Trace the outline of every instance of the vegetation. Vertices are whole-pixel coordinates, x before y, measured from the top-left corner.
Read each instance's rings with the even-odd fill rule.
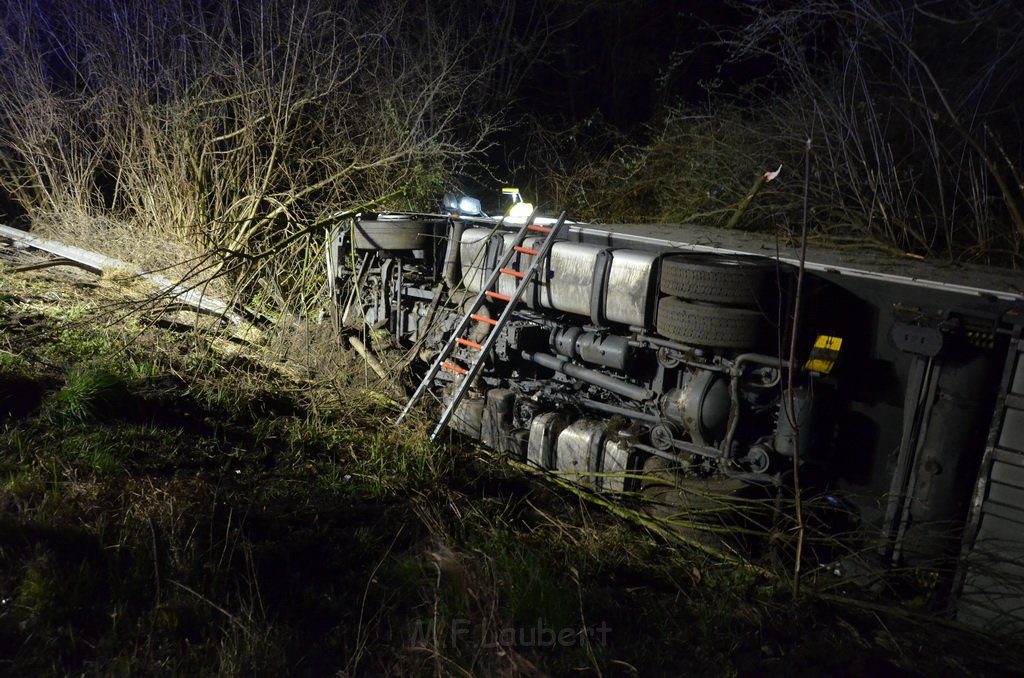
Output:
[[[597,154],[585,145],[593,127],[575,128],[572,140],[583,140],[584,148],[559,147],[553,173],[553,201],[586,218],[608,223],[646,221],[728,224],[758,175],[782,168],[781,176],[759,193],[740,221],[740,227],[791,234],[799,223],[805,192],[803,173],[805,148],[810,147],[811,179],[806,189],[812,236],[834,244],[867,246],[948,259],[970,259],[1019,266],[1024,245],[1024,183],[1021,172],[1024,152],[1017,126],[1024,112],[1016,95],[1022,84],[1020,31],[1024,18],[1019,9],[999,2],[966,3],[804,0],[796,3],[733,2],[741,16],[730,25],[710,27],[723,54],[718,71],[732,64],[734,78],[707,77],[705,101],[681,101],[667,105],[645,133],[610,144],[610,150]],[[662,80],[672,82],[672,71],[690,63],[692,52],[668,62]],[[735,71],[745,65],[749,73],[768,73],[738,81]],[[609,148],[605,135],[597,134],[600,147]]]
[[[628,125],[586,108],[585,87],[546,84],[545,73],[579,82],[590,68],[563,37],[601,26],[615,32],[637,12],[620,0],[497,3],[305,2],[12,0],[0,7],[0,201],[35,230],[223,291],[284,322],[269,332],[238,335],[186,314],[173,315],[128,280],[46,272],[0,274],[0,664],[8,673],[191,674],[721,674],[1010,672],[1022,659],[1020,648],[915,616],[914,610],[815,592],[796,599],[772,563],[724,559],[669,521],[569,491],[456,440],[432,446],[417,423],[394,429],[394,385],[369,380],[341,349],[334,330],[310,321],[326,308],[321,262],[323,229],[362,208],[426,209],[465,172],[495,182],[524,161],[539,200],[591,220],[731,222],[756,176],[783,166],[737,221],[739,227],[790,232],[806,196],[815,238],[935,256],[1019,262],[1022,248],[1019,108],[1021,14],[1004,2],[980,2],[956,11],[928,1],[893,9],[883,2],[744,4],[709,44],[724,66],[760,64],[747,78],[703,79],[700,97],[673,90],[692,55],[680,52],[659,69],[653,115]],[[489,154],[500,140],[521,145],[504,165]],[[788,533],[776,525],[769,554],[785,554]],[[627,82],[635,62],[624,58],[609,80]],[[640,30],[616,54],[647,50]],[[797,170],[808,156],[813,171],[806,194]],[[943,48],[955,36],[971,47],[967,56]]]
[[[692,9],[697,15],[611,0],[588,3],[446,3],[443,8],[392,1],[381,3],[184,1],[113,2],[13,0],[0,11],[0,207],[38,230],[191,280],[224,277],[242,300],[268,311],[313,315],[323,306],[320,260],[323,229],[354,211],[379,206],[433,210],[441,193],[466,175],[489,187],[518,175],[539,203],[598,221],[691,221],[792,234],[805,198],[802,165],[812,163],[806,192],[812,237],[841,246],[869,246],[924,256],[1018,264],[1024,237],[1020,134],[1021,32],[1024,14],[995,0],[954,7],[945,3],[809,0],[779,5],[734,0],[728,12]],[[738,213],[756,177],[781,167],[783,172]],[[614,59],[590,46],[594,34],[616,43]],[[580,84],[596,76],[614,87],[592,96]],[[653,49],[664,61],[649,64]]]
[[[387,383],[366,380],[346,359],[332,330],[312,325],[286,342],[257,332],[240,335],[171,307],[128,313],[138,289],[73,270],[49,269],[19,273],[0,272],[0,670],[12,674],[310,675],[791,674],[827,671],[843,674],[1013,672],[1024,649],[920,616],[912,606],[883,606],[865,590],[850,599],[838,594],[836,580],[796,599],[776,565],[719,557],[675,523],[571,491],[455,439],[439,446],[427,442],[425,420],[400,427],[382,425],[398,413]]]
[[[228,278],[246,301],[287,297],[302,310],[323,285],[320,269],[322,229],[348,212],[385,202],[392,208],[431,209],[447,180],[486,147],[501,124],[498,102],[488,103],[498,81],[511,87],[520,58],[519,48],[496,28],[510,22],[508,7],[480,11],[474,3],[452,4],[441,17],[401,0],[371,3],[265,1],[260,3],[155,1],[97,3],[81,0],[57,3],[14,0],[0,9],[0,190],[35,227],[157,269],[188,258],[193,262],[178,272],[193,278],[213,271]],[[137,242],[158,243],[155,254]],[[185,249],[168,251],[168,241]]]

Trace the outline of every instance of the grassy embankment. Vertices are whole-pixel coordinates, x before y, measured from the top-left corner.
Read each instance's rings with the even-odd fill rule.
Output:
[[[0,274],[0,662],[4,673],[323,674],[431,673],[436,674],[787,674],[811,671],[856,674],[896,669],[925,674],[1012,666],[1011,657],[988,641],[894,613],[812,597],[794,603],[784,580],[688,550],[551,484],[483,455],[463,442],[431,446],[419,426],[393,427],[394,402],[312,329],[287,342],[235,337],[210,323],[131,306],[145,292],[117,277],[96,281],[87,274],[56,269],[15,274],[9,268]]]

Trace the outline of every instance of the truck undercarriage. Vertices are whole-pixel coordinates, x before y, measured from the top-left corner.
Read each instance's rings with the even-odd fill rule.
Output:
[[[701,242],[683,227],[587,225],[532,217],[493,219],[452,214],[366,214],[332,229],[328,241],[329,279],[342,326],[350,331],[384,331],[406,351],[420,384],[403,417],[420,397],[433,393],[443,409],[434,437],[448,426],[494,449],[569,478],[595,492],[644,495],[685,505],[686,487],[714,485],[735,496],[791,496],[794,488],[835,514],[827,521],[852,544],[845,560],[929,573],[936,610],[977,626],[1015,632],[1024,626],[1024,493],[1024,363],[1020,360],[1024,305],[1016,292],[921,277],[915,271],[855,268],[812,254],[803,265],[779,244]]]

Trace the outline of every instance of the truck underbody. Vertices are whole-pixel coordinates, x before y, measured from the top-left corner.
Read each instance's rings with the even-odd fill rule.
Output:
[[[1010,633],[1024,624],[1024,427],[1024,302],[1012,279],[964,279],[964,271],[931,267],[918,261],[811,250],[806,254],[775,239],[690,226],[593,225],[543,219],[493,219],[446,214],[367,214],[333,228],[328,239],[329,277],[341,324],[350,331],[384,331],[406,352],[423,394],[436,394],[444,411],[434,435],[447,425],[497,451],[518,457],[597,492],[641,496],[693,510],[702,491],[777,506],[796,489],[844,548],[817,553],[834,572],[864,568],[908,572],[928,580],[929,606],[968,624]],[[736,511],[710,511],[718,521],[736,521]]]

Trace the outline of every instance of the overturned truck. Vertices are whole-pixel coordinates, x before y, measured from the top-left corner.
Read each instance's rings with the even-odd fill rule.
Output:
[[[420,384],[403,415],[424,395],[435,395],[441,414],[433,435],[452,429],[603,493],[644,492],[651,477],[685,484],[717,482],[778,496],[798,486],[844,514],[841,530],[852,545],[846,561],[926,575],[934,594],[930,604],[968,624],[1011,632],[1024,628],[1024,345],[1023,281],[916,261],[819,250],[804,253],[779,240],[691,226],[641,225],[598,226],[527,215],[487,219],[471,200],[444,214],[364,214],[331,230],[326,261],[341,323],[351,331],[383,333],[404,350]]]

